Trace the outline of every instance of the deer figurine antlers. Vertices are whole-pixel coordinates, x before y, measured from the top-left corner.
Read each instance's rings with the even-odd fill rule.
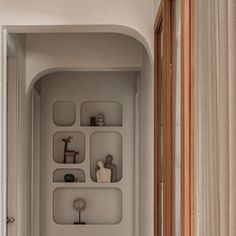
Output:
[[[77,155],[80,153],[72,150],[68,150],[68,142],[69,144],[72,138],[73,140],[73,137],[71,136],[67,137],[69,138],[64,138],[61,140],[65,143],[64,150],[64,163],[66,163],[66,161],[67,157],[72,156],[73,158],[73,162],[75,165],[76,161],[76,155]]]

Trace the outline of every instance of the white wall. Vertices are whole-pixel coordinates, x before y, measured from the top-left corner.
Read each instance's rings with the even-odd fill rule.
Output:
[[[27,34],[27,64],[26,68],[27,78],[27,90],[33,79],[38,75],[42,76],[41,72],[53,68],[62,68],[65,70],[80,68],[89,70],[92,68],[102,69],[117,68],[142,68],[142,62],[141,58],[142,52],[142,45],[136,40],[130,37],[119,34],[105,33],[95,33],[91,34],[87,33],[65,34],[52,34]]]
[[[122,0],[118,1],[104,0],[94,1],[96,0],[74,0],[70,1],[60,0],[53,0],[49,1],[45,0],[40,1],[20,0],[0,0],[0,29],[6,28],[12,32],[18,32],[25,33],[34,31],[51,32],[53,28],[49,27],[54,25],[53,29],[58,32],[66,31],[75,32],[85,31],[94,32],[123,32],[139,38],[145,45],[151,57],[153,58],[153,49],[154,45],[153,41],[154,37],[153,26],[153,0]],[[0,73],[2,77],[4,73],[3,63],[4,49],[0,47]],[[0,33],[0,45],[2,45],[3,31],[1,30]],[[21,29],[17,26],[26,26]],[[79,30],[76,26],[80,26]],[[30,30],[27,29],[31,26]]]
[[[153,76],[149,59],[146,51],[143,49],[143,69],[141,73],[140,86],[140,128],[140,155],[140,177],[140,185],[139,189],[140,193],[140,236],[152,236],[154,228],[153,222],[154,210],[154,194],[153,190],[154,182],[154,148],[153,144],[154,130],[153,126],[154,124],[154,85]]]
[[[127,27],[137,32],[142,40],[146,42],[152,56],[153,54],[153,12],[154,4],[153,0],[122,0],[118,1],[104,0],[97,1],[91,0],[74,0],[70,1],[56,0],[47,1],[47,0],[38,1],[22,0],[0,0],[0,26],[7,25],[30,25],[34,26],[47,25],[85,25],[103,25],[116,26]],[[142,140],[147,146],[141,150],[142,157],[151,157],[146,161],[142,161],[146,169],[152,170],[153,144],[152,135],[153,131],[152,126],[153,109],[152,104],[153,100],[152,93],[152,82],[153,74],[152,61],[145,72],[149,74],[142,77],[148,81],[143,80],[141,86],[143,102],[143,108],[141,111],[141,118],[142,122],[146,122],[143,127],[140,127],[144,138]],[[152,195],[146,194],[149,189],[152,193],[152,171],[149,171],[146,177],[143,171],[141,172],[143,179],[141,190],[143,194],[144,203],[140,210],[143,215],[143,221],[140,229],[142,236],[147,236],[152,235],[153,223],[151,214],[148,214],[149,210],[152,212]],[[0,52],[0,60],[3,61],[3,51],[1,47]],[[0,73],[3,77],[3,72],[2,63],[0,63]],[[0,45],[2,45],[2,30],[0,36]],[[2,103],[2,86],[1,88],[0,103]],[[27,217],[21,220],[27,220]],[[1,131],[4,129],[1,126]],[[24,236],[28,234],[25,232]],[[146,61],[148,60],[146,55]]]
[[[152,52],[153,48],[153,0],[122,0],[118,1],[102,0],[98,1],[92,0],[71,0],[73,1],[55,0],[48,1],[46,0],[39,1],[21,0],[14,0],[10,1],[6,0],[0,0],[0,25],[117,25],[129,27],[140,33],[147,42]]]
[[[17,164],[17,194],[17,214],[16,218],[17,230],[17,236],[30,236],[30,230],[31,211],[29,202],[31,201],[31,137],[30,114],[30,102],[31,100],[26,97],[25,89],[26,83],[26,41],[24,35],[12,35],[10,37],[16,48],[15,54],[17,62],[18,91],[19,92],[18,97],[19,97],[18,104],[19,108],[18,112],[19,120],[18,126],[19,137],[18,135],[19,143],[19,152],[16,160]]]

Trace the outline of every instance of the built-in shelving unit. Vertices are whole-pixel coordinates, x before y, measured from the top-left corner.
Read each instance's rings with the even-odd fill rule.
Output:
[[[113,156],[113,163],[117,168],[117,177],[116,182],[120,181],[122,177],[122,161],[123,155],[122,128],[122,105],[117,102],[83,102],[80,109],[75,110],[75,102],[65,102],[57,101],[53,107],[53,121],[56,126],[55,130],[60,130],[62,126],[71,126],[70,129],[75,131],[57,131],[53,137],[53,160],[64,167],[57,169],[53,172],[53,181],[55,189],[53,193],[53,217],[56,224],[74,224],[75,216],[76,213],[71,204],[77,195],[85,199],[89,207],[86,210],[84,217],[86,224],[118,224],[122,218],[122,194],[120,188],[115,188],[113,183],[98,183],[96,175],[97,168],[97,163],[102,160],[105,164],[107,154]],[[66,139],[71,136],[70,142],[66,145],[68,149],[80,153],[76,155],[76,163],[70,162],[64,164],[64,155],[65,143],[62,139]],[[102,111],[107,121],[104,126],[90,126],[90,117],[98,114]],[[68,174],[73,175],[76,180],[72,182],[66,182],[64,178]],[[81,122],[79,126],[74,124],[76,120],[76,116],[80,111]],[[104,205],[106,205],[106,214],[101,214]],[[90,158],[86,161],[86,153],[90,152]],[[86,137],[89,137],[87,145],[85,142]],[[69,166],[76,166],[73,168],[66,168]],[[89,174],[86,167],[89,166]],[[87,181],[85,180],[91,178]]]
[[[41,137],[41,185],[43,190],[41,204],[45,217],[41,219],[42,225],[51,229],[51,234],[56,234],[60,230],[59,234],[82,235],[102,235],[106,232],[110,235],[133,235],[134,209],[134,170],[135,166],[134,151],[134,126],[135,83],[134,74],[126,72],[117,80],[115,72],[111,78],[107,73],[93,75],[96,79],[86,78],[70,78],[71,74],[65,75],[60,80],[60,75],[43,81],[41,85],[43,93],[41,104],[42,108],[41,123],[43,127]],[[112,163],[115,167],[116,173],[116,180],[106,183],[99,182],[97,178],[98,161],[105,163],[108,155],[113,157]],[[78,198],[85,199],[86,207],[81,213],[82,220],[86,225],[74,224],[78,219],[78,215],[73,206],[73,201]],[[103,113],[105,122],[104,126],[92,126],[90,116],[97,117],[99,113]],[[65,155],[71,152],[72,157],[76,152],[75,161],[70,160],[65,162]],[[65,182],[65,175],[73,176],[74,180]],[[65,141],[70,137],[66,147],[67,152],[65,154]],[[86,77],[87,73],[82,75]]]

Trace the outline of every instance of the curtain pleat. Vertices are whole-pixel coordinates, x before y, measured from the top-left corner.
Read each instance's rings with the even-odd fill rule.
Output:
[[[229,144],[229,153],[230,151],[229,160],[229,171],[230,175],[229,186],[229,207],[230,205],[229,214],[229,223],[230,227],[229,230],[230,235],[236,235],[236,0],[229,0],[228,3],[228,43],[229,41],[228,48],[228,62],[229,62],[228,66],[229,76],[229,108],[230,106],[229,113],[229,137],[230,135]]]
[[[236,0],[198,0],[196,4],[196,103],[196,172],[197,176],[196,180],[197,192],[196,200],[197,206],[197,236],[236,236]]]

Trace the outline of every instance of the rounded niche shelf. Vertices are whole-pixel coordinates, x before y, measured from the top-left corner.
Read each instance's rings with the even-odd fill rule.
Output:
[[[85,137],[83,133],[82,132],[72,131],[73,132],[67,131],[58,131],[53,137],[53,158],[56,163],[67,164],[78,164],[82,163],[85,159]],[[66,158],[64,154],[65,149],[65,144],[66,146],[67,153]]]
[[[106,168],[107,155],[112,156],[112,163],[115,167],[116,171],[116,176],[115,180],[112,180],[112,182],[117,182],[121,180],[122,176],[122,166],[123,150],[122,137],[120,133],[116,132],[112,132],[98,131],[99,132],[95,132],[91,135],[90,166],[90,175],[91,179],[95,182],[98,182],[96,172],[99,170],[98,163],[100,161],[102,161],[105,165]],[[111,171],[113,171],[112,169],[111,167]]]
[[[60,168],[62,169],[56,169],[53,174],[53,182],[56,183],[65,183],[65,176],[68,175],[73,175],[75,179],[76,180],[70,182],[79,183],[84,183],[85,181],[85,174],[83,170],[81,169],[66,169]]]
[[[122,126],[122,106],[121,104],[117,102],[101,101],[87,101],[89,102],[84,102],[81,106],[81,126],[91,126],[90,123],[90,117],[96,117],[96,121],[98,119],[98,115],[99,113],[103,113],[104,117],[104,126],[112,127],[113,126]]]
[[[76,119],[76,107],[74,103],[70,101],[59,101],[53,104],[53,121],[55,125],[60,126],[71,126],[75,123]]]
[[[122,219],[123,206],[122,205],[122,194],[119,188],[101,188],[85,187],[75,188],[69,187],[67,188],[55,188],[53,195],[53,219],[56,224],[67,225],[75,225],[73,223],[78,221],[78,212],[74,209],[73,204],[76,199],[82,199],[86,204],[85,208],[81,212],[81,221],[88,225],[110,225],[119,224]],[[105,214],[101,214],[105,211]]]

